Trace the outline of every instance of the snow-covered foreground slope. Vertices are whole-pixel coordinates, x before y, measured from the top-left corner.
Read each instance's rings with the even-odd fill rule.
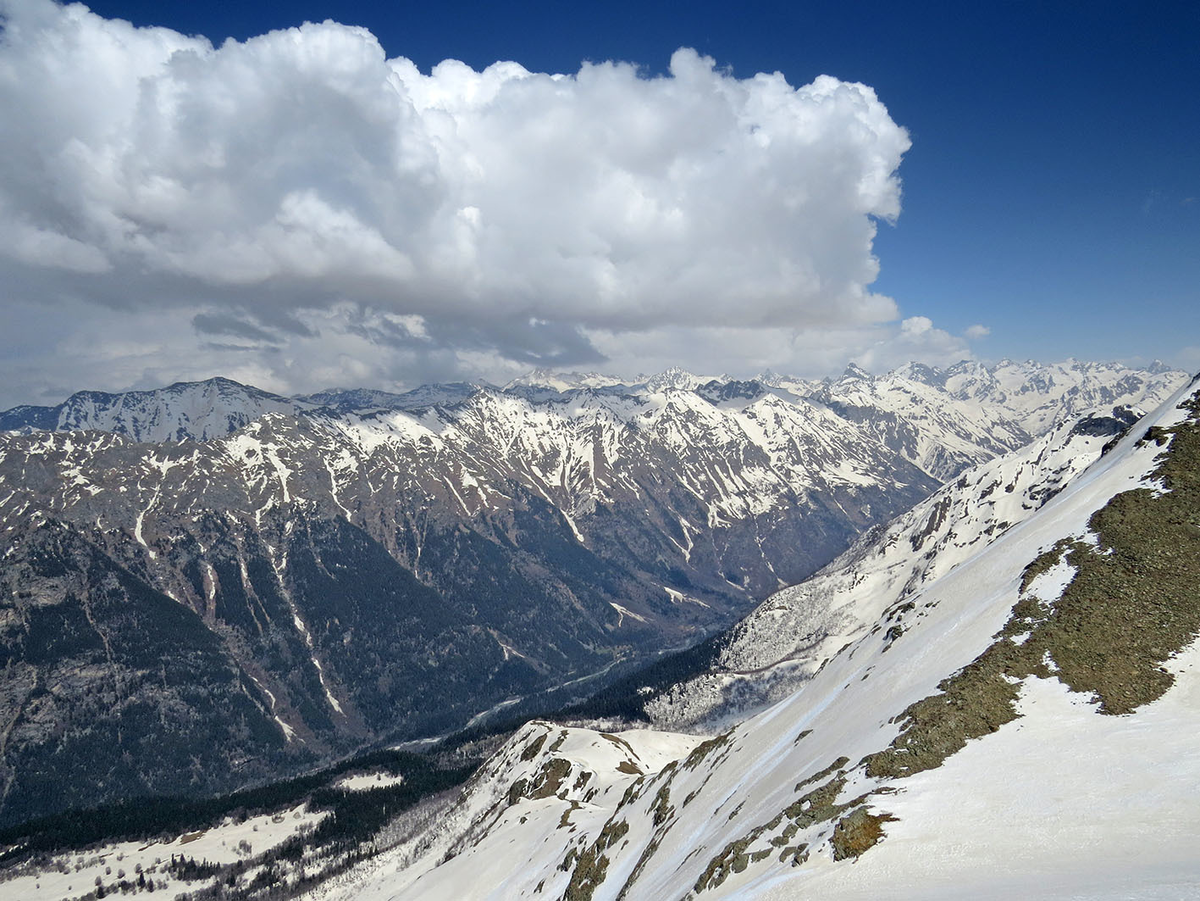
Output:
[[[973,742],[940,767],[909,778],[901,791],[885,800],[888,812],[897,819],[887,825],[887,839],[851,866],[816,868],[799,882],[786,876],[766,877],[747,895],[778,900],[795,898],[800,888],[808,896],[834,901],[868,899],[973,899],[1056,898],[1187,899],[1200,896],[1200,807],[1200,645],[1194,644],[1168,665],[1178,682],[1161,699],[1128,717],[1097,716],[1094,704],[1056,680],[1031,679],[1022,686],[1019,718],[985,740]]]
[[[604,826],[609,812],[619,805],[633,781],[655,775],[703,742],[700,737],[645,730],[611,734],[532,721],[519,731],[480,771],[465,790],[462,802],[437,815],[431,828],[363,868],[370,873],[368,885],[358,872],[322,888],[320,897],[382,899],[397,896],[436,899],[469,898],[486,885],[489,898],[510,898],[529,891],[529,876],[544,867],[546,847],[581,853]],[[541,887],[548,897],[554,897],[551,878]],[[454,860],[453,867],[436,867],[441,860]],[[429,818],[428,812],[418,810],[414,817]]]
[[[1183,392],[1137,426],[1033,515],[917,588],[902,604],[883,605],[875,625],[832,654],[800,691],[669,762],[637,767],[600,734],[532,724],[512,739],[440,818],[442,830],[413,839],[326,896],[377,898],[662,898],[1089,897],[1180,898],[1200,895],[1200,807],[1200,685],[1195,523],[1200,520],[1200,402]],[[660,747],[685,738],[645,737],[629,744]]]

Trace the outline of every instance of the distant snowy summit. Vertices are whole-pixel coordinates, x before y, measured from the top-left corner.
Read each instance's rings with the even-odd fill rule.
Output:
[[[503,388],[508,389],[524,387],[548,388],[560,392],[589,388],[593,389],[602,388],[625,387],[626,383],[622,379],[597,373],[559,372],[543,368],[538,368],[509,382]]]
[[[938,405],[974,404],[1030,435],[1042,434],[1064,419],[1100,406],[1126,404],[1148,409],[1157,405],[1190,375],[1157,361],[1144,368],[1072,360],[1049,364],[1003,360],[993,366],[966,360],[943,369],[913,362],[877,377],[851,362],[839,377],[811,380],[766,371],[751,379],[737,379],[725,374],[698,375],[677,367],[632,379],[592,372],[561,372],[539,367],[501,387],[482,381],[426,384],[400,393],[368,388],[337,388],[304,395],[282,396],[220,377],[197,382],[179,382],[164,388],[122,392],[80,391],[55,406],[21,405],[0,413],[0,431],[53,431],[96,430],[124,434],[138,441],[210,440],[234,432],[268,413],[299,415],[321,412],[342,414],[375,410],[411,411],[458,404],[481,392],[519,396],[535,402],[551,402],[559,395],[588,392],[602,395],[640,397],[671,391],[696,393],[711,402],[755,401],[767,394],[889,414],[910,413],[939,396]]]

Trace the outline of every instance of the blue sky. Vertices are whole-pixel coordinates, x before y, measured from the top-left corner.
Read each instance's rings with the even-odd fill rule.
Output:
[[[897,170],[904,189],[896,223],[880,223],[873,249],[881,268],[869,291],[895,300],[894,322],[924,316],[945,339],[926,348],[933,363],[960,350],[984,358],[1164,359],[1192,368],[1200,367],[1200,41],[1200,6],[1186,3],[855,3],[644,4],[624,3],[431,4],[351,2],[144,3],[106,0],[89,5],[96,14],[206,37],[218,46],[227,36],[242,42],[268,31],[326,18],[370,29],[389,57],[407,57],[424,73],[443,59],[460,59],[478,72],[497,60],[514,60],[531,72],[575,74],[583,61],[634,61],[644,76],[664,76],[678,47],[693,47],[734,79],[778,71],[796,88],[823,74],[872,87],[894,123],[906,129],[912,142]],[[848,340],[845,352],[882,366],[903,349],[871,354]],[[511,352],[495,335],[479,341],[478,354]],[[256,313],[237,329],[272,328],[269,314]],[[562,360],[571,362],[570,339],[558,337]],[[579,368],[607,368],[581,352]],[[126,367],[130,381],[161,371],[150,365],[141,376]],[[411,367],[390,377],[403,381],[415,377]],[[592,343],[612,361],[610,346]]]

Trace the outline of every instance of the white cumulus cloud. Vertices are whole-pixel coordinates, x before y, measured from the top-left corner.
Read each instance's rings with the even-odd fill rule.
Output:
[[[629,63],[585,64],[573,74],[544,74],[504,61],[479,71],[449,60],[425,74],[406,58],[388,59],[371,32],[326,21],[219,46],[161,28],[139,28],[46,0],[0,0],[0,215],[0,269],[20,326],[50,305],[93,306],[119,317],[184,310],[197,354],[239,332],[241,347],[280,383],[290,378],[277,361],[282,348],[312,352],[323,337],[334,347],[361,322],[416,316],[421,334],[381,332],[368,343],[384,350],[400,343],[420,361],[491,358],[498,364],[596,362],[610,353],[613,336],[685,330],[895,331],[897,304],[869,289],[879,270],[872,249],[877,220],[894,220],[901,208],[897,168],[910,140],[869,87],[824,76],[795,88],[780,73],[738,77],[691,50],[677,50],[664,76],[647,77]],[[341,350],[327,352],[333,370]]]

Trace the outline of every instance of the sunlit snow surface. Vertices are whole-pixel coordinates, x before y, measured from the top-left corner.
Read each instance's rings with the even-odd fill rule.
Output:
[[[1097,716],[1094,705],[1056,680],[1029,679],[1023,686],[1018,718],[984,740],[974,741],[939,767],[903,780],[901,792],[887,798],[884,806],[899,821],[887,824],[887,838],[852,865],[813,866],[793,873],[774,873],[745,888],[743,897],[775,901],[801,896],[839,901],[889,899],[1192,899],[1200,897],[1200,644],[1194,644],[1167,665],[1178,681],[1163,697],[1128,716]]]
[[[547,863],[543,858],[549,848],[560,849],[563,836],[583,841],[602,827],[609,814],[634,779],[660,772],[665,765],[684,756],[702,741],[701,737],[643,730],[610,734],[533,722],[520,730],[498,755],[487,762],[465,795],[465,802],[435,816],[429,829],[414,841],[402,844],[344,877],[336,878],[306,897],[343,901],[381,901],[393,898],[455,899],[474,897],[502,899],[524,895],[533,887],[525,883]],[[524,750],[544,736],[543,749],[554,748],[553,757],[570,762],[570,769],[561,779],[566,801],[557,796],[527,799],[509,807],[504,802],[510,783],[532,778],[547,759],[542,755],[523,760]],[[568,873],[556,871],[557,880],[545,879],[544,898],[559,898]],[[449,857],[455,861],[453,867],[437,867],[438,862]]]
[[[363,791],[398,785],[404,781],[402,776],[383,772],[367,773],[344,777],[334,784],[334,788],[350,791]]]

